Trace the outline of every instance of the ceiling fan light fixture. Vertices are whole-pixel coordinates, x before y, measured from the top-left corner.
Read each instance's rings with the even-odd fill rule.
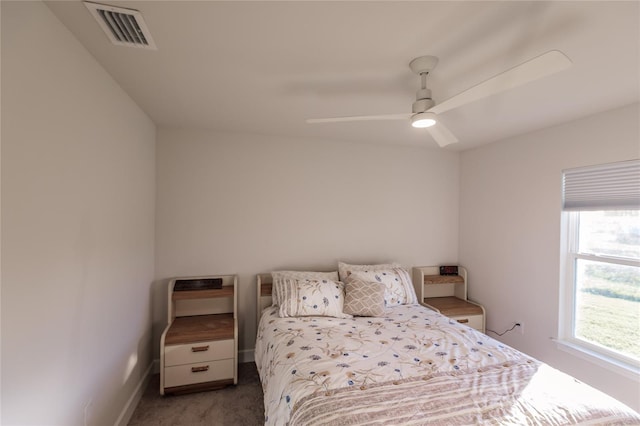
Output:
[[[429,112],[423,112],[415,114],[411,117],[411,125],[415,128],[427,128],[432,126],[437,123],[436,114]]]

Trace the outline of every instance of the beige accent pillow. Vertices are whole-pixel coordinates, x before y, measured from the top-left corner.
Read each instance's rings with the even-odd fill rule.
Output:
[[[384,316],[385,310],[385,286],[377,282],[368,282],[358,279],[349,279],[345,284],[345,300],[343,309],[343,313],[355,316],[379,317]]]

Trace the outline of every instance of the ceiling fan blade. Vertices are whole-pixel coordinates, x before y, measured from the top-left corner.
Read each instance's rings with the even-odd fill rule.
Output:
[[[381,115],[359,116],[334,117],[328,118],[307,119],[306,122],[310,124],[321,123],[341,122],[362,121],[387,120],[393,120],[408,119],[414,114],[410,113],[406,113],[404,114],[391,114]]]
[[[433,107],[429,111],[439,114],[463,105],[516,87],[566,69],[572,64],[571,60],[563,53],[556,50],[552,50],[508,70],[470,88]]]
[[[441,147],[454,143],[458,143],[458,139],[446,126],[445,127],[439,119],[436,124],[432,126],[427,128],[427,129],[433,138],[438,144]]]

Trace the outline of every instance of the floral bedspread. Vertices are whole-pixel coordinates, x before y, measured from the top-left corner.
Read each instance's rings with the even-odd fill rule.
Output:
[[[541,367],[554,371],[558,378],[579,385],[598,397],[617,404],[615,400],[481,333],[419,305],[403,305],[387,309],[386,317],[357,317],[350,319],[327,317],[279,318],[275,307],[266,308],[259,324],[255,356],[264,392],[265,425],[303,424],[398,424],[398,412],[412,417],[402,424],[423,424],[428,417],[435,421],[437,414],[445,425],[455,419],[442,414],[460,415],[459,402],[473,393],[475,410],[467,409],[471,416],[458,421],[475,423],[489,412],[487,407],[507,403],[521,393],[531,394],[531,387],[527,387]],[[515,418],[536,425],[536,418],[528,418],[530,409],[537,416],[537,406],[518,403],[524,408]],[[421,388],[429,395],[449,393],[449,398],[414,398]],[[616,413],[629,411],[631,423],[640,423],[640,417],[620,403]],[[484,392],[479,386],[492,380],[492,392]],[[513,413],[512,407],[493,407],[499,413]],[[561,407],[551,415],[565,415],[565,407]],[[586,419],[590,417],[573,416],[569,410],[569,419]],[[561,425],[565,421],[557,417]]]

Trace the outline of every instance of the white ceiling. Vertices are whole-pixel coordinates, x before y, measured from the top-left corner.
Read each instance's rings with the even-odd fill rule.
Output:
[[[427,54],[441,58],[428,80],[436,102],[444,100],[473,85],[544,52],[555,49],[563,51],[574,63],[570,69],[515,89],[442,114],[441,118],[461,142],[445,149],[465,149],[639,101],[640,97],[640,2],[583,1],[563,2],[521,1],[517,2],[353,1],[295,2],[193,1],[105,1],[101,3],[140,10],[159,49],[154,51],[112,45],[81,1],[47,1],[49,7],[158,126],[357,141],[371,143],[437,146],[424,129],[413,129],[407,121],[306,124],[306,118],[410,112],[419,80],[407,67],[411,58]]]

